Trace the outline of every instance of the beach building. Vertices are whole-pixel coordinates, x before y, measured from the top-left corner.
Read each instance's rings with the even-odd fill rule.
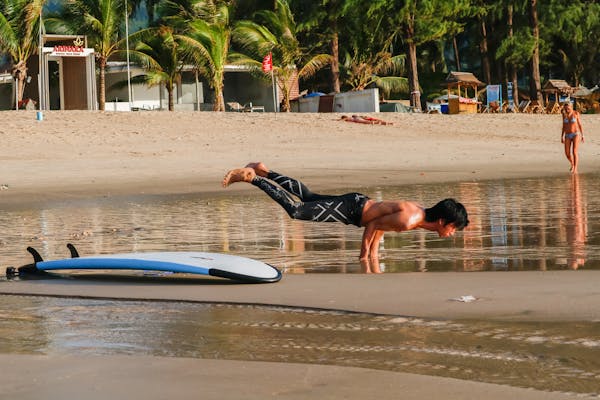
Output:
[[[477,113],[479,104],[478,95],[478,89],[487,85],[482,82],[469,72],[460,72],[452,71],[447,75],[445,85],[447,86],[448,94],[448,114],[471,113]],[[452,97],[451,94],[455,90],[457,97]]]
[[[575,89],[568,84],[565,80],[550,79],[543,85],[542,91],[544,94],[546,107],[545,112],[549,114],[556,114],[560,112],[560,104],[565,101],[570,100],[571,95],[574,93]]]
[[[11,74],[5,71],[0,73],[0,110],[6,110],[12,108],[14,105],[15,93],[14,88],[15,90],[14,80]]]
[[[29,78],[24,94],[24,100],[31,99],[37,108],[48,110],[96,110],[98,106],[97,79],[95,68],[94,48],[88,48],[85,36],[71,35],[44,35],[44,42],[41,74],[39,67],[39,57],[31,57],[27,65]],[[129,64],[132,81],[132,94],[129,100],[127,81],[127,63],[119,61],[108,62],[106,73],[106,111],[153,110],[166,110],[168,106],[167,90],[163,87],[150,87],[142,83],[135,83],[135,77],[145,74],[144,68],[134,64]],[[264,107],[264,111],[272,111],[279,107],[279,102],[273,100],[273,91],[271,80],[253,74],[245,66],[227,65],[225,69],[224,87],[223,91],[225,103],[234,102]],[[206,80],[198,76],[191,65],[183,68],[181,81],[175,85],[175,110],[192,110],[209,111],[213,109],[213,92]],[[15,109],[15,82],[10,72],[10,65],[6,64],[6,71],[0,74],[0,109]],[[292,96],[298,97],[299,90],[297,77],[292,84]],[[276,95],[278,100],[283,98],[283,93],[277,88]],[[39,102],[41,87],[42,101]]]
[[[41,58],[41,67],[36,75],[39,79],[36,85],[31,85],[35,89],[38,84],[41,97],[38,102],[40,110],[97,110],[97,100],[95,66],[95,50],[87,46],[87,37],[76,35],[42,35],[43,49]]]
[[[85,36],[77,35],[42,35],[42,54],[30,57],[27,63],[27,79],[20,108],[27,106],[43,110],[97,110],[97,100],[95,66],[95,54],[94,49],[87,46],[87,40]],[[16,109],[16,97],[17,83],[8,69],[0,74],[0,109]],[[12,68],[8,64],[6,68]]]
[[[151,87],[136,81],[136,77],[144,75],[145,71],[141,66],[130,64],[132,94],[131,102],[128,97],[127,78],[127,62],[108,62],[106,76],[106,111],[168,110],[168,95],[165,86],[157,86]],[[270,79],[263,79],[251,73],[249,69],[243,66],[231,65],[226,65],[225,70],[223,91],[225,103],[237,103],[244,105],[251,103],[256,106],[264,107],[264,111],[270,112],[274,111],[273,91]],[[193,66],[185,66],[182,71],[180,81],[176,83],[174,90],[174,109],[178,111],[212,111],[214,102],[214,95],[207,81],[197,74]],[[282,92],[277,88],[277,98],[282,99]],[[294,92],[298,92],[297,79]]]

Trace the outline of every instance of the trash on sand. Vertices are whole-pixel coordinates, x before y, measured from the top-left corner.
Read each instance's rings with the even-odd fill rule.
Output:
[[[455,298],[449,299],[453,301],[466,302],[464,303],[472,302],[478,300],[477,298],[471,295],[464,295],[457,298]]]

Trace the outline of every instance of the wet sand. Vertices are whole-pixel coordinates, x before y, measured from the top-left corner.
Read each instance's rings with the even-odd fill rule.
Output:
[[[225,196],[252,189],[240,183],[224,191],[219,185],[225,171],[259,159],[274,169],[307,181],[312,187],[332,189],[410,183],[443,182],[568,174],[568,167],[560,140],[560,116],[530,115],[465,115],[455,116],[386,114],[379,116],[395,124],[391,126],[368,126],[340,121],[335,114],[297,115],[210,113],[98,113],[74,112],[45,112],[44,121],[36,121],[34,112],[0,112],[1,207],[17,207],[24,203],[96,196],[183,193],[218,193]],[[270,285],[164,285],[68,281],[0,282],[0,292],[213,301],[277,304],[439,318],[486,318],[514,320],[600,320],[600,293],[592,283],[598,281],[597,271],[566,271],[562,272],[474,273],[285,276],[281,283]],[[0,376],[3,389],[0,398],[43,398],[169,397],[244,398],[366,398],[516,398],[531,399],[576,397],[464,381],[387,372],[322,366],[132,357],[83,357],[0,355],[2,365],[10,366]],[[600,170],[600,116],[582,116],[587,142],[581,146],[580,173]],[[468,294],[481,299],[470,304],[448,300]],[[277,385],[265,387],[258,378],[271,377]],[[211,371],[203,376],[202,367]],[[240,379],[232,383],[231,374]]]
[[[279,305],[341,310],[443,319],[476,319],[510,321],[600,321],[600,293],[597,288],[600,271],[531,271],[514,273],[415,273],[372,275],[332,274],[287,275],[277,284],[233,284],[210,279],[187,283],[157,283],[99,279],[3,282],[0,286],[1,294],[26,294],[100,298],[142,299]],[[0,375],[3,392],[0,398],[38,399],[42,394],[45,399],[72,398],[140,397],[159,400],[167,397],[196,398],[200,392],[206,399],[258,399],[271,398],[296,399],[317,398],[340,399],[362,399],[376,396],[383,399],[482,399],[556,399],[587,398],[575,394],[546,392],[485,383],[395,372],[333,366],[238,361],[148,357],[35,355],[0,354],[0,361],[7,371]],[[453,299],[471,295],[478,299],[473,302],[460,302]]]
[[[510,321],[600,321],[600,294],[597,283],[600,278],[600,271],[540,271],[469,273],[442,272],[383,274],[372,275],[358,274],[285,274],[280,282],[272,284],[239,284],[224,280],[211,278],[172,283],[165,279],[161,282],[102,278],[13,281],[0,284],[0,294],[25,294],[119,299],[184,301],[288,306],[439,319],[468,319]],[[470,302],[456,301],[463,296],[474,296],[477,300]]]
[[[233,400],[242,399],[255,400],[272,399],[395,399],[418,400],[422,399],[503,400],[509,398],[535,400],[559,400],[575,398],[583,398],[567,394],[543,392],[527,389],[464,381],[454,379],[357,368],[313,365],[192,359],[179,358],[119,356],[103,357],[38,356],[32,355],[9,356],[0,354],[0,363],[5,367],[0,377],[2,388],[0,399],[34,400],[75,399],[99,400],[108,398],[179,399]]]

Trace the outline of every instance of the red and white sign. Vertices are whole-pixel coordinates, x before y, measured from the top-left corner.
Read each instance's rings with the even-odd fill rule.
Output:
[[[273,67],[272,60],[272,53],[269,53],[263,58],[262,67],[263,72],[267,73],[268,72],[272,71]]]
[[[50,53],[50,56],[71,57],[84,57],[94,53],[94,48],[86,48],[79,46],[72,46],[58,45],[53,47],[44,47],[44,53]]]

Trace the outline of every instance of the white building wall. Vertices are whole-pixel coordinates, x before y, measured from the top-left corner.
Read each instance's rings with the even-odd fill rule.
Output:
[[[349,113],[356,112],[379,112],[379,95],[378,88],[368,89],[361,91],[355,91],[340,93],[335,95],[334,104],[334,110],[337,112],[345,112]]]
[[[378,88],[377,88],[360,91],[353,91],[335,94],[334,101],[334,112],[346,113],[361,112],[379,112],[379,95]],[[319,112],[319,105],[320,97],[317,96],[298,99],[298,112],[313,113]]]

